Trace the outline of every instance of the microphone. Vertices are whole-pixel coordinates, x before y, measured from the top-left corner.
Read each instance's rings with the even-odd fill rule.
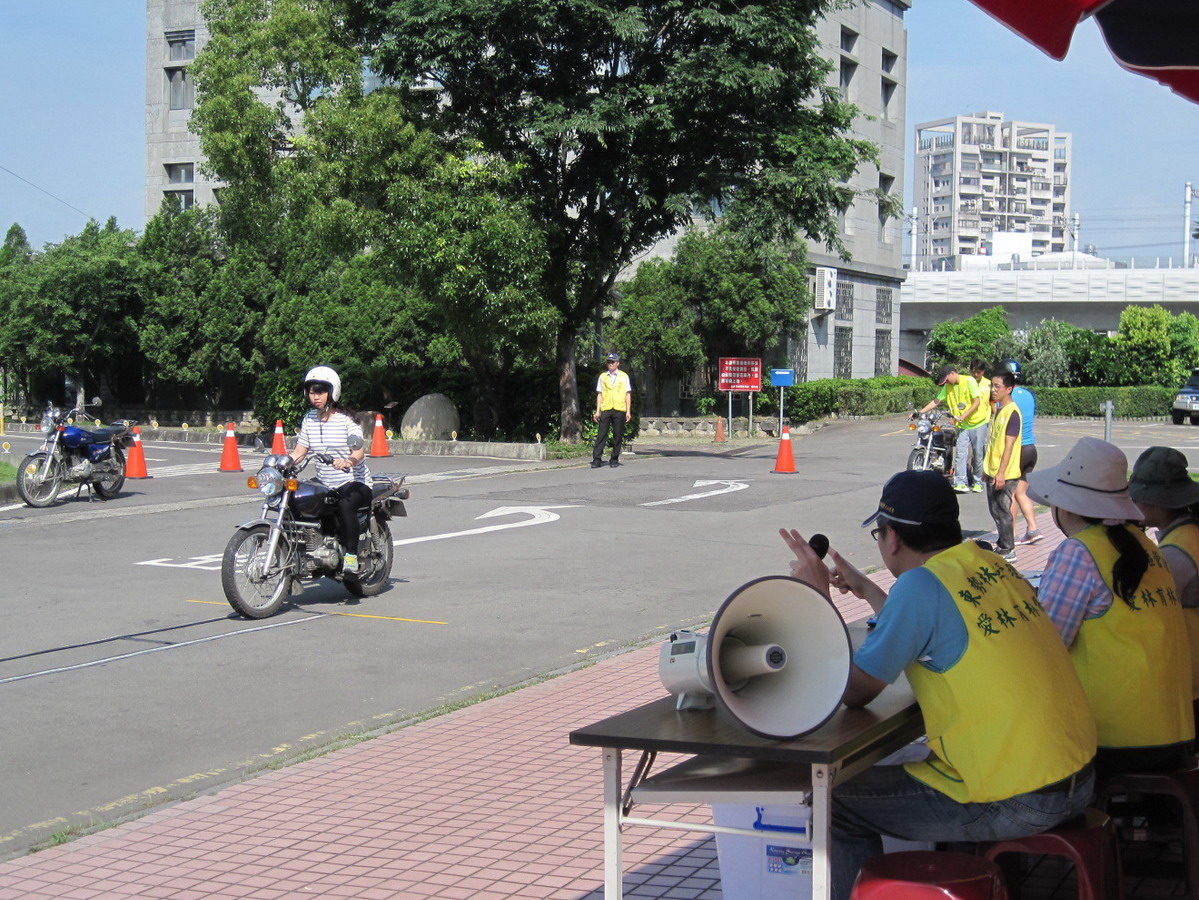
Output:
[[[830,543],[826,535],[819,533],[814,533],[808,540],[809,545],[819,558],[824,559],[828,551]]]

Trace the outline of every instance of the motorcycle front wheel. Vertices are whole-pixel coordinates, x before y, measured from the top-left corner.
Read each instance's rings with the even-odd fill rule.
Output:
[[[19,467],[16,481],[18,493],[22,500],[31,507],[42,508],[50,506],[56,499],[62,484],[63,470],[61,463],[58,459],[51,459],[45,478],[41,477],[46,459],[46,452],[40,451],[28,455],[23,459]]]
[[[264,524],[237,531],[227,544],[222,561],[221,574],[222,587],[227,600],[235,611],[247,618],[258,619],[268,617],[279,611],[289,595],[291,576],[288,567],[290,548],[281,536],[273,560],[265,560],[270,538],[270,527]]]
[[[906,468],[910,471],[915,470],[923,470],[927,468],[924,463],[925,457],[925,451],[920,448],[913,448],[909,455]]]
[[[125,459],[121,448],[114,446],[111,449],[112,460],[118,465],[116,472],[109,471],[94,481],[94,487],[97,493],[105,499],[111,499],[117,497],[125,481]]]
[[[363,554],[361,547],[359,552],[360,570],[356,575],[344,575],[343,582],[347,590],[355,597],[367,597],[374,596],[382,592],[389,582],[394,553],[394,547],[389,526],[386,522],[372,517],[369,530],[369,552]]]

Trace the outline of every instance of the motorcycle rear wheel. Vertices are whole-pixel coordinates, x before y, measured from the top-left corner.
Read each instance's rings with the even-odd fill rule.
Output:
[[[27,455],[19,465],[16,482],[18,493],[22,500],[31,507],[42,508],[50,506],[57,497],[63,481],[63,469],[60,461],[52,458],[45,479],[38,479],[46,460],[46,452],[39,451]]]
[[[112,499],[118,496],[125,481],[125,459],[121,448],[114,446],[111,449],[112,458],[119,467],[115,473],[107,472],[93,482],[95,491],[104,499]]]
[[[281,535],[269,575],[256,574],[261,572],[270,538],[270,527],[264,524],[237,531],[227,544],[222,561],[221,582],[225,597],[235,611],[246,618],[257,619],[269,617],[280,610],[289,596],[291,575],[287,567],[291,549]]]
[[[347,575],[343,577],[343,583],[348,591],[355,597],[368,597],[375,596],[382,592],[389,583],[394,554],[394,548],[391,531],[387,523],[376,518],[372,517],[369,530],[370,551],[364,554],[360,551],[360,571],[355,575]]]

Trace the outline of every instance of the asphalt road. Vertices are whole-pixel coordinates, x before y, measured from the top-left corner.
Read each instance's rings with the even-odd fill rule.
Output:
[[[874,544],[858,525],[876,506],[880,485],[904,463],[912,439],[902,418],[840,422],[794,442],[797,475],[773,474],[777,441],[641,441],[622,468],[591,470],[586,460],[549,466],[491,459],[442,457],[369,460],[375,471],[409,471],[413,488],[408,518],[392,521],[397,553],[392,586],[379,597],[355,603],[332,581],[310,586],[286,611],[267,621],[247,621],[232,615],[219,585],[219,556],[236,523],[256,516],[257,506],[241,475],[217,472],[221,449],[146,443],[151,480],[127,481],[123,496],[106,503],[69,496],[48,510],[0,507],[0,565],[3,570],[5,627],[0,632],[0,754],[6,776],[0,791],[0,856],[11,856],[59,831],[107,822],[160,803],[201,793],[349,734],[387,727],[419,714],[559,671],[709,617],[735,588],[752,578],[788,569],[778,527],[825,532],[839,550],[863,567],[878,565]],[[1171,443],[1199,462],[1199,429],[1156,423],[1117,423],[1114,439],[1133,458],[1152,443]],[[1042,461],[1051,465],[1083,434],[1102,436],[1102,423],[1037,423]],[[963,525],[976,534],[992,530],[982,494],[962,496]],[[18,455],[35,442],[10,435]]]

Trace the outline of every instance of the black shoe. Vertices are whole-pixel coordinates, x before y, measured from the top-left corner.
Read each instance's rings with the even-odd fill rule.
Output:
[[[603,464],[602,460],[593,460],[591,463],[591,468],[600,468]]]
[[[618,467],[622,464],[616,460],[612,460],[609,462],[609,466],[613,468]]]

